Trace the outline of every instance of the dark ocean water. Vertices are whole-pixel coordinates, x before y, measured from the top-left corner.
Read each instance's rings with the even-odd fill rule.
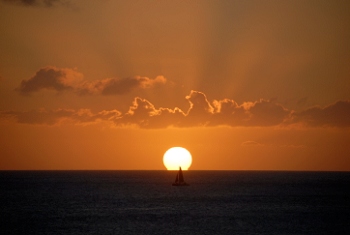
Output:
[[[177,172],[158,171],[0,171],[0,224],[0,234],[350,234],[350,172],[270,172],[238,171],[185,171],[184,176],[190,187],[175,187],[171,186]]]

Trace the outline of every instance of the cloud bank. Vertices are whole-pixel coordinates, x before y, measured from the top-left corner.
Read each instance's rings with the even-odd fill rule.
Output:
[[[157,108],[148,100],[136,97],[133,101],[127,112],[123,114],[117,110],[106,110],[96,113],[92,113],[90,109],[70,110],[61,109],[55,110],[34,110],[25,112],[15,111],[4,111],[0,112],[0,118],[4,119],[13,120],[19,123],[55,125],[67,121],[78,123],[93,123],[104,121],[111,123],[114,127],[126,127],[130,126],[147,129],[152,129],[172,127],[207,127],[222,126],[237,127],[241,126],[246,127],[292,126],[315,127],[329,127],[346,128],[350,127],[350,101],[340,101],[325,107],[314,107],[298,112],[287,109],[274,101],[262,99],[254,102],[245,102],[239,105],[234,100],[228,99],[209,101],[204,93],[197,91],[191,91],[189,95],[185,97],[189,105],[188,111],[184,111],[178,108]],[[79,80],[80,75],[70,70],[71,74],[62,76],[63,70],[46,69],[43,73],[51,76],[47,83],[42,83],[40,71],[31,79],[22,84],[23,93],[27,90],[34,91],[42,88],[42,84],[45,84],[45,88],[57,90],[73,90],[77,91],[77,87],[71,84],[83,84],[80,82],[74,83]],[[107,80],[98,86],[94,83],[88,83],[94,88],[82,86],[89,91],[99,90],[97,93],[110,92],[113,94],[120,92],[119,90],[115,91],[115,84],[123,84],[123,92],[131,87],[140,87],[147,88],[162,80],[142,78],[134,78],[133,82],[126,82],[118,80]],[[106,87],[110,88],[111,90],[106,91]]]
[[[22,80],[21,84],[16,90],[20,92],[23,95],[28,95],[43,90],[52,90],[57,92],[70,91],[80,95],[119,95],[124,94],[136,89],[148,89],[156,87],[156,86],[165,84],[168,81],[163,76],[159,76],[154,79],[149,79],[151,78],[137,76],[120,79],[112,78],[90,81],[84,80],[84,75],[74,69],[64,68],[59,68],[52,66],[47,66],[36,72],[35,75],[27,80]]]

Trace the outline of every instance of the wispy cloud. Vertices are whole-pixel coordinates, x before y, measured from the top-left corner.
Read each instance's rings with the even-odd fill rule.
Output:
[[[120,117],[121,113],[116,110],[104,111],[93,114],[90,109],[81,109],[77,110],[69,109],[62,109],[52,110],[41,109],[35,110],[22,112],[16,111],[6,111],[0,112],[0,117],[4,119],[13,120],[19,123],[30,124],[40,124],[53,125],[61,123],[65,121],[72,121],[77,124],[82,123],[95,123],[99,121],[108,121],[113,122]]]
[[[65,6],[69,6],[71,5],[71,1],[69,0],[2,0],[2,2],[27,6],[35,7],[39,6],[48,7],[52,7],[60,5]]]
[[[83,74],[74,69],[66,68],[59,68],[52,66],[47,66],[36,72],[36,74],[27,80],[23,80],[20,85],[16,90],[25,96],[41,90],[52,90],[57,92],[70,91],[80,95],[119,95],[127,93],[135,89],[149,89],[166,83],[168,81],[163,76],[159,76],[154,79],[151,79],[147,77],[136,76],[122,79],[112,78],[90,81],[85,80]]]

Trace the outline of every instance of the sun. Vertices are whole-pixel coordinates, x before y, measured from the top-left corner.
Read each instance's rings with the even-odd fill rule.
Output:
[[[180,166],[183,170],[188,170],[192,163],[192,157],[190,153],[187,149],[180,147],[172,147],[166,151],[163,157],[163,162],[167,170],[178,170]]]

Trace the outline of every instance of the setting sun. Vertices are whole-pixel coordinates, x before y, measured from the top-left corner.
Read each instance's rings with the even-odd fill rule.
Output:
[[[190,153],[187,149],[180,147],[175,147],[168,149],[165,153],[163,157],[163,162],[167,170],[178,170],[180,166],[183,170],[188,170],[188,169],[191,165],[192,161],[192,157]]]

